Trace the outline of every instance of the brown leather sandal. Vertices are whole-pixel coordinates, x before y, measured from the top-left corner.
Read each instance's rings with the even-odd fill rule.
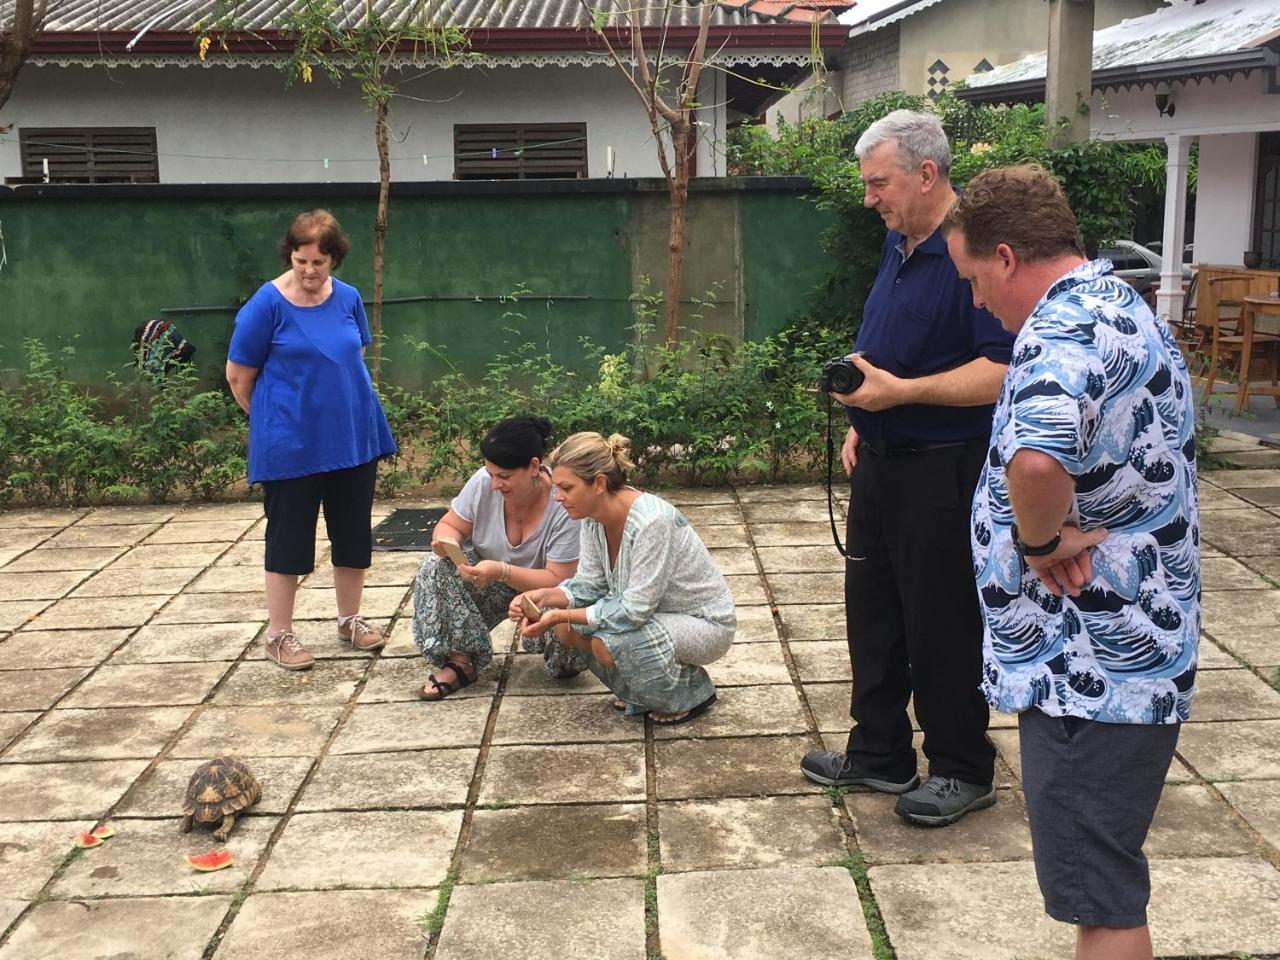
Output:
[[[438,701],[470,685],[477,679],[478,673],[465,658],[449,654],[437,672],[430,675],[427,680],[417,691],[418,699],[425,701]],[[438,675],[447,669],[453,672],[453,680],[443,679]]]

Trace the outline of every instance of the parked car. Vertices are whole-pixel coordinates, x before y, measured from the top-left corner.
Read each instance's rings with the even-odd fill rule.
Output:
[[[1139,294],[1146,296],[1159,280],[1162,268],[1162,258],[1158,253],[1131,240],[1112,240],[1104,243],[1099,247],[1098,256],[1112,261],[1116,275],[1133,285]],[[1189,246],[1184,253],[1184,262],[1182,266],[1183,280],[1189,280],[1193,272],[1187,259],[1191,251]]]

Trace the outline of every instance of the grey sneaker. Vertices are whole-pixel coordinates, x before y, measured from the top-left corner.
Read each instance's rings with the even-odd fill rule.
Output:
[[[862,768],[843,752],[819,751],[810,751],[803,758],[800,765],[803,775],[810,780],[823,785],[846,786],[855,785],[866,786],[881,792],[893,794],[902,794],[913,789],[919,782],[918,775],[901,782],[885,779]]]
[[[924,785],[901,796],[895,806],[895,813],[913,823],[925,826],[944,826],[952,824],[969,812],[992,806],[996,801],[996,793],[993,784],[977,784],[931,775]]]
[[[284,632],[274,637],[268,637],[265,648],[267,658],[273,661],[286,670],[297,671],[310,669],[314,665],[315,659],[302,645],[294,633]]]

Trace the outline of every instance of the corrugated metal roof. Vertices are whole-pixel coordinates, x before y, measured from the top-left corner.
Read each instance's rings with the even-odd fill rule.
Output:
[[[942,1],[938,0],[880,0],[861,0],[850,10],[840,15],[839,22],[851,26],[850,37],[855,37],[881,29],[911,16]]]
[[[1275,0],[1175,0],[1174,5],[1144,16],[1127,20],[1093,34],[1093,72],[1219,56],[1250,51],[1275,38],[1280,29],[1280,4]],[[967,78],[966,87],[975,89],[1033,80],[1043,80],[1046,75],[1046,54],[1042,52]]]
[[[378,15],[391,18],[420,17],[425,10],[429,23],[471,28],[585,28],[590,24],[578,0],[373,0]],[[210,16],[214,0],[49,0],[48,32],[149,31],[166,32],[190,30],[199,21]],[[792,0],[786,3],[769,0],[727,0],[715,13],[712,21],[715,26],[745,26],[826,19],[852,4],[852,0]],[[290,6],[289,0],[243,0],[237,11],[237,21],[245,30],[271,31],[280,12]],[[699,0],[686,0],[676,5],[671,22],[673,26],[696,26],[700,16]],[[662,4],[638,1],[644,9],[644,26],[661,27],[663,13]],[[349,22],[357,22],[364,17],[365,0],[339,0]],[[628,9],[628,0],[588,0],[593,8],[614,11]],[[15,0],[0,0],[0,26],[12,21]]]

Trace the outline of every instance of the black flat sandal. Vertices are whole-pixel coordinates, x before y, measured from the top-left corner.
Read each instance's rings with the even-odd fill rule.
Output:
[[[446,657],[445,661],[438,670],[442,671],[447,668],[454,672],[454,681],[442,680],[434,673],[430,675],[427,680],[417,691],[418,699],[431,702],[438,701],[472,684],[478,676],[478,672],[454,658]]]

